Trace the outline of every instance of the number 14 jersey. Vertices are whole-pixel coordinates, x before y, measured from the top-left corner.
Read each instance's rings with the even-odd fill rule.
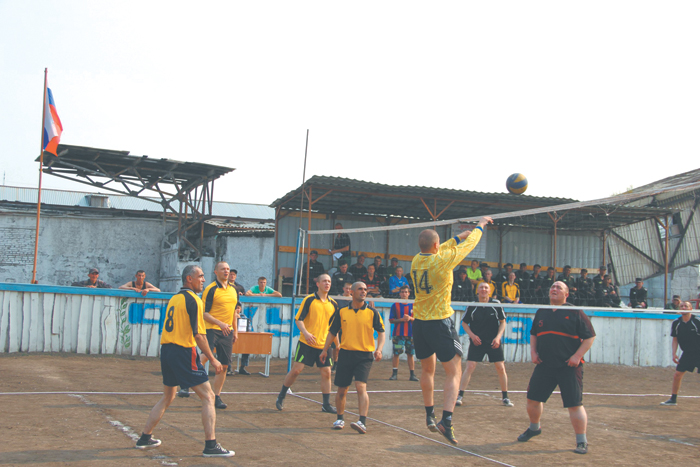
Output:
[[[411,266],[411,273],[413,281],[415,297],[413,312],[415,319],[424,320],[441,320],[452,316],[454,312],[451,306],[451,293],[453,282],[453,269],[471,252],[481,239],[483,230],[477,226],[463,242],[457,237],[452,238],[440,245],[438,252],[434,254],[430,253],[419,253],[413,258]]]

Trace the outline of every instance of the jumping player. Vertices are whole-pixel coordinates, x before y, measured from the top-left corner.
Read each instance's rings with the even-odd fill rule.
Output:
[[[583,386],[583,356],[591,347],[595,338],[595,333],[589,319],[582,310],[573,309],[566,302],[568,295],[568,287],[562,281],[555,281],[549,289],[550,304],[557,307],[553,309],[540,309],[536,312],[531,330],[530,342],[532,362],[536,364],[527,389],[527,411],[530,421],[529,428],[516,439],[524,443],[533,437],[541,434],[540,422],[544,405],[558,384],[564,406],[568,409],[571,422],[575,432],[577,445],[574,452],[585,455],[589,449],[586,436],[587,414],[582,404]]]
[[[429,431],[440,432],[451,444],[457,444],[452,425],[452,417],[458,392],[461,369],[462,349],[452,316],[454,312],[451,306],[451,292],[453,281],[453,270],[478,243],[481,238],[484,226],[493,220],[488,217],[482,217],[474,231],[465,231],[441,244],[438,233],[433,230],[423,230],[419,236],[419,247],[421,252],[412,259],[411,272],[415,291],[413,333],[416,357],[421,360],[422,371],[420,380],[426,414],[426,423]],[[441,422],[436,423],[434,408],[434,379],[436,360],[440,360],[446,373],[444,388],[443,410]]]
[[[185,267],[182,274],[183,288],[171,298],[167,306],[167,312],[161,336],[160,356],[164,387],[163,396],[151,411],[141,436],[135,446],[142,449],[161,445],[161,441],[152,437],[153,431],[176,396],[177,385],[191,388],[202,399],[202,419],[205,436],[205,448],[202,454],[206,457],[234,457],[234,452],[225,449],[216,442],[215,431],[216,414],[214,405],[215,397],[196,348],[197,346],[209,360],[218,375],[223,371],[223,367],[213,355],[207,341],[202,302],[196,294],[202,292],[204,283],[204,274],[201,268],[191,265]]]
[[[513,408],[513,404],[508,397],[508,387],[507,376],[504,363],[504,353],[501,341],[505,328],[506,321],[502,307],[487,304],[498,304],[497,300],[489,298],[490,289],[487,283],[483,282],[478,285],[477,294],[478,301],[484,305],[468,306],[461,324],[471,339],[467,359],[467,367],[461,377],[459,394],[455,405],[461,406],[464,393],[470,381],[471,376],[479,362],[483,361],[484,355],[488,354],[489,361],[495,364],[502,393],[502,405]]]
[[[331,325],[320,358],[322,362],[326,360],[329,346],[342,329],[342,339],[334,383],[339,388],[336,396],[337,418],[332,427],[338,430],[344,428],[344,411],[347,393],[354,376],[358,400],[359,421],[351,424],[352,428],[361,434],[366,434],[366,418],[369,406],[369,397],[367,391],[367,381],[372,364],[374,360],[381,361],[385,335],[383,321],[379,313],[365,302],[367,294],[367,286],[362,282],[355,282],[352,287],[352,295],[353,299],[351,305],[337,310],[333,316]],[[378,333],[376,347],[374,339],[374,330]]]
[[[276,409],[282,410],[287,392],[305,366],[313,367],[314,363],[320,369],[321,377],[321,387],[323,399],[322,411],[336,414],[336,409],[330,405],[331,379],[331,368],[333,364],[332,358],[321,361],[319,357],[324,347],[329,330],[331,318],[337,309],[337,302],[328,296],[331,285],[331,277],[327,274],[322,274],[317,277],[317,292],[304,298],[295,318],[297,326],[301,333],[294,355],[294,361],[290,371],[286,376],[282,388],[276,401]]]
[[[686,372],[692,372],[697,368],[698,373],[700,373],[700,320],[691,314],[692,307],[690,303],[686,301],[680,304],[682,315],[672,323],[672,327],[671,336],[673,337],[672,352],[673,363],[677,363],[676,371],[674,375],[672,386],[672,394],[669,400],[661,403],[661,405],[672,406],[677,405],[677,395],[680,389],[682,380]],[[680,359],[677,354],[679,345],[682,351]]]
[[[415,375],[414,348],[412,334],[413,310],[413,304],[409,303],[394,303],[390,310],[389,320],[394,326],[392,338],[393,350],[392,363],[393,371],[390,380],[397,380],[399,360],[400,353],[406,352],[408,366],[410,373],[409,381],[420,381]],[[410,289],[408,285],[400,286],[399,293],[399,297],[403,300],[408,300],[410,293]]]

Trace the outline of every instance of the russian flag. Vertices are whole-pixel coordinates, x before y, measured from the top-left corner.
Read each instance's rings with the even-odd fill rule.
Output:
[[[50,88],[46,87],[43,133],[43,138],[44,150],[57,156],[57,149],[63,129],[56,108],[53,96]]]

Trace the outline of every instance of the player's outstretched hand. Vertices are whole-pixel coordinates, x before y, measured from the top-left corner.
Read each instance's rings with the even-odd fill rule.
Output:
[[[493,221],[492,218],[487,216],[483,216],[479,221],[477,225],[482,228],[487,224],[491,223],[492,225]]]
[[[223,370],[223,367],[219,361],[215,358],[210,361],[210,366],[213,366],[215,370],[216,374],[220,374]]]

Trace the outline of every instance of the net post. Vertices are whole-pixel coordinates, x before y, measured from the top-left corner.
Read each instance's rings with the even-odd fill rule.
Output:
[[[288,365],[287,372],[291,371],[292,359],[292,347],[294,323],[294,318],[296,303],[296,294],[293,293],[292,296],[291,311],[290,320],[289,341],[288,356]],[[298,276],[298,265],[300,249],[300,244],[303,232],[303,231],[300,227],[298,235],[294,267],[294,284],[298,283],[297,282]]]

